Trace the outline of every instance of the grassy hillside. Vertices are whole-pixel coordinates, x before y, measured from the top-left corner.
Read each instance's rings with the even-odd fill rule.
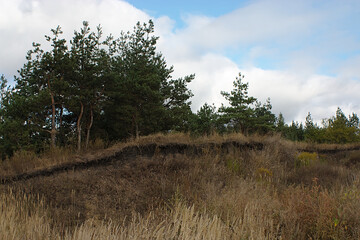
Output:
[[[93,151],[79,155],[67,150],[54,150],[39,157],[27,152],[20,153],[13,158],[2,163],[0,176],[4,183],[0,187],[0,239],[310,239],[360,239],[360,233],[360,164],[360,145],[306,145],[285,141],[277,136],[267,137],[234,135],[225,137],[215,136],[207,138],[193,139],[185,134],[155,135],[103,149],[101,143],[94,144]],[[29,174],[41,171],[47,174]],[[31,176],[27,178],[15,177],[24,175]],[[4,178],[15,180],[5,182]]]

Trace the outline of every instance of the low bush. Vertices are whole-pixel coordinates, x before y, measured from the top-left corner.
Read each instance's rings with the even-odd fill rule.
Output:
[[[297,157],[295,163],[295,167],[300,167],[307,166],[311,165],[315,163],[319,160],[319,157],[317,153],[301,152]]]

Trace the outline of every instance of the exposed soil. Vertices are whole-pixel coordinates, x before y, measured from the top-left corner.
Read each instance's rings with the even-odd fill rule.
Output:
[[[77,171],[102,166],[107,166],[116,163],[123,163],[131,161],[138,157],[152,158],[154,156],[163,155],[163,156],[179,154],[186,156],[198,156],[205,153],[226,154],[235,149],[240,151],[247,150],[262,150],[264,146],[263,143],[256,142],[246,143],[242,143],[235,141],[229,141],[219,144],[215,143],[201,144],[183,144],[173,143],[165,145],[158,145],[155,143],[138,146],[128,146],[111,155],[92,160],[86,160],[79,162],[68,163],[59,165],[53,167],[20,174],[13,176],[0,177],[0,184],[7,184],[19,181],[23,181],[32,178],[49,176],[63,172],[70,171]]]

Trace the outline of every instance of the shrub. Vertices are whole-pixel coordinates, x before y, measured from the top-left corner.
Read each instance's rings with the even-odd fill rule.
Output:
[[[240,168],[240,164],[239,160],[232,158],[228,158],[230,159],[227,159],[226,163],[227,169],[228,169],[232,172],[238,174],[239,174],[241,169]]]
[[[299,167],[312,165],[313,163],[317,162],[319,158],[317,153],[301,152],[297,157],[295,161],[295,167]]]
[[[256,170],[256,175],[257,179],[261,181],[261,180],[270,181],[272,177],[272,171],[266,168],[261,167]]]
[[[352,152],[351,152],[347,158],[343,161],[346,166],[351,167],[358,166],[360,162],[360,151],[354,151]]]
[[[100,150],[105,148],[106,146],[106,145],[103,139],[99,138],[97,138],[92,142],[91,143],[89,147],[89,149],[94,150]]]

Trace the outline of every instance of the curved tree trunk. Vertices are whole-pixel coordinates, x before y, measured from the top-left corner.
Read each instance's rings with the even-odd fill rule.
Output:
[[[80,101],[81,106],[80,113],[78,117],[77,124],[77,133],[78,137],[77,142],[77,150],[80,151],[81,149],[81,122],[84,110],[84,106],[82,102]]]
[[[91,105],[90,108],[90,118],[89,125],[87,127],[86,145],[85,144],[86,149],[87,149],[89,145],[90,135],[90,131],[92,127],[93,123],[93,110]]]

